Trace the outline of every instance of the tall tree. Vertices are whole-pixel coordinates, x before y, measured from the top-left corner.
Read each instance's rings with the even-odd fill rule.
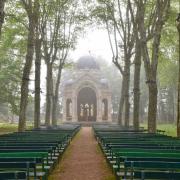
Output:
[[[45,119],[46,125],[51,125],[51,117],[52,119],[52,124],[55,125],[57,124],[57,107],[59,92],[59,88],[61,76],[61,72],[65,64],[70,49],[74,48],[74,45],[76,41],[78,34],[82,29],[80,23],[84,17],[81,13],[81,9],[78,6],[77,1],[67,0],[69,1],[62,1],[55,0],[53,5],[51,2],[47,7],[48,14],[49,14],[46,20],[46,27],[44,33],[43,45],[44,57],[47,68],[46,91],[46,112]],[[58,67],[57,74],[56,78],[53,77],[55,70],[54,72],[55,67]]]
[[[177,109],[177,136],[180,137],[180,14],[179,12],[177,19],[176,18],[177,26],[178,33],[179,39],[179,69],[178,84],[178,94]]]
[[[83,29],[83,24],[86,20],[86,18],[84,14],[80,8],[78,8],[78,6],[77,1],[69,1],[67,6],[60,9],[63,9],[61,22],[62,21],[63,22],[60,27],[59,30],[59,42],[57,64],[58,62],[58,67],[54,90],[53,93],[52,115],[52,123],[53,125],[57,125],[57,112],[59,97],[59,89],[62,71],[67,61],[67,58],[70,50],[75,47],[76,41],[80,33]]]
[[[126,2],[120,2],[120,0],[116,1],[108,2],[100,2],[105,4],[106,6],[106,12],[104,20],[105,20],[107,30],[110,44],[113,56],[113,62],[119,70],[121,73],[123,78],[122,81],[121,92],[121,96],[119,106],[118,120],[119,124],[122,124],[122,118],[123,106],[125,109],[125,126],[129,126],[130,106],[129,98],[130,76],[130,70],[132,53],[134,45],[135,39],[134,33],[132,33],[133,29],[132,21],[130,11],[130,4]],[[111,38],[111,30],[109,29],[113,29],[112,34],[113,34],[113,38]],[[124,56],[119,57],[122,52]],[[125,11],[121,10],[125,7]]]
[[[41,79],[41,53],[42,55],[41,49],[42,43],[41,30],[41,26],[43,29],[43,22],[41,22],[40,11],[40,5],[38,1],[37,3],[37,8],[35,12],[36,13],[35,24],[35,85],[34,108],[34,128],[39,128],[40,124],[40,107],[41,95],[40,97],[41,92],[40,81],[41,83],[40,77]]]
[[[0,0],[0,38],[1,36],[1,32],[2,26],[4,22],[4,13],[5,15],[4,11],[5,1],[7,0]]]
[[[19,121],[18,130],[20,131],[24,131],[26,127],[26,111],[28,100],[28,94],[29,90],[28,88],[29,82],[29,78],[32,65],[34,52],[35,31],[35,26],[36,28],[35,22],[37,22],[36,18],[38,13],[36,11],[38,10],[39,2],[40,1],[36,0],[34,2],[31,0],[21,0],[21,2],[27,14],[28,20],[28,34],[27,47],[26,60],[24,66],[22,78],[21,91],[20,109],[19,116]]]
[[[134,66],[134,84],[133,93],[134,98],[133,103],[133,126],[135,130],[138,130],[139,128],[139,122],[140,104],[140,81],[141,63],[141,43],[139,35],[139,28],[140,12],[138,8],[136,9],[133,5],[132,7],[132,2],[129,0],[128,1],[133,25],[133,29],[135,37],[135,49]]]
[[[48,13],[46,10],[47,2],[44,0],[42,2],[41,0],[37,7],[37,16],[36,21],[35,38],[35,88],[34,113],[34,127],[39,129],[41,117],[40,116],[40,112],[41,106],[40,108],[41,102],[41,65],[43,49],[42,46],[44,38],[46,25],[47,21]]]
[[[161,34],[163,27],[163,26],[167,19],[168,13],[170,6],[170,0],[157,0],[155,3],[154,0],[151,4],[151,8],[146,0],[138,0],[140,1],[136,1],[137,7],[139,8],[140,12],[140,19],[139,24],[140,28],[140,33],[142,44],[142,52],[147,81],[146,82],[148,86],[149,94],[148,118],[148,131],[151,132],[156,132],[156,125],[157,105],[157,92],[158,94],[157,85],[157,73],[158,57],[160,44]],[[149,48],[149,45],[151,45],[151,48]],[[151,52],[151,57],[150,55]],[[150,8],[150,12],[149,11]]]
[[[61,15],[62,11],[59,9],[67,2],[64,2],[54,1],[54,4],[51,3],[47,4],[46,9],[46,14],[49,14],[46,17],[45,27],[43,37],[43,46],[44,58],[46,65],[47,69],[46,78],[46,107],[45,122],[46,126],[49,126],[51,123],[52,102],[53,92],[53,65],[57,58],[58,46],[59,42],[59,30],[62,22],[61,21]]]

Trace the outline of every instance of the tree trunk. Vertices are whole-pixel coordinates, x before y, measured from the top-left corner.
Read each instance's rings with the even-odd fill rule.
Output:
[[[118,113],[118,123],[121,127],[122,125],[122,118],[124,103],[124,90],[125,84],[124,86],[125,80],[124,82],[124,77],[123,77],[121,90],[121,94],[119,106]]]
[[[47,65],[47,69],[46,84],[46,109],[45,120],[45,124],[46,126],[50,126],[51,122],[51,117],[52,101],[52,93],[53,95],[52,86],[52,82],[53,84],[52,79],[53,81],[52,76],[52,64],[50,63],[45,64]]]
[[[179,68],[178,83],[178,91],[177,106],[177,137],[180,137],[180,21],[177,27],[179,36]]]
[[[127,65],[127,70],[126,70],[124,75],[125,87],[124,93],[125,109],[125,127],[129,127],[129,120],[130,108],[129,97],[129,93],[130,77],[130,62],[128,66]]]
[[[58,70],[58,74],[56,83],[55,92],[53,97],[53,101],[52,116],[52,125],[57,125],[57,108],[59,96],[59,90],[61,75],[62,70],[61,65]]]
[[[40,37],[37,37],[35,47],[36,54],[35,65],[35,93],[34,110],[34,128],[39,128],[40,124],[40,99],[41,101],[40,95],[41,91],[40,84],[41,68],[41,43],[42,43],[41,39],[38,38]]]
[[[172,120],[173,124],[176,120],[175,119],[176,116],[175,115],[175,105],[176,101],[175,103],[176,99],[175,96],[176,98],[175,93],[175,89],[172,89],[173,92],[172,93],[173,100],[172,109],[172,116],[173,122]]]
[[[157,85],[155,81],[150,82],[148,84],[149,98],[148,113],[148,132],[152,133],[156,133],[156,123],[157,107],[157,95],[158,91],[157,89]]]
[[[0,36],[1,38],[1,34],[2,26],[4,22],[4,12],[5,0],[0,0]]]
[[[40,37],[40,32],[39,28],[40,24],[40,5],[38,0],[35,2],[36,7],[35,16],[36,16],[35,21],[36,28],[35,29],[35,36],[36,34],[35,41],[35,89],[34,106],[34,128],[39,128],[40,124],[40,91],[41,93],[40,84],[41,66],[41,49],[42,39]]]
[[[141,64],[141,45],[138,38],[137,37],[136,42],[135,56],[134,65],[135,63],[134,70],[134,90],[133,88],[134,96],[134,100],[133,104],[134,102],[133,117],[133,126],[135,130],[139,130],[139,120],[140,104],[140,80]]]
[[[19,116],[19,120],[18,131],[24,131],[26,126],[26,112],[28,100],[28,94],[29,90],[28,88],[29,82],[29,78],[32,64],[34,51],[34,32],[35,28],[34,27],[34,23],[32,19],[30,19],[29,22],[29,30],[28,35],[27,48],[26,61],[24,66],[22,78],[21,91],[20,108]]]

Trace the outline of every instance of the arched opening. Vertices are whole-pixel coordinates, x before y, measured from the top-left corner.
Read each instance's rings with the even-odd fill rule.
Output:
[[[107,99],[103,99],[102,102],[102,120],[108,120],[108,103]]]
[[[94,90],[88,87],[84,87],[86,88],[83,88],[79,91],[77,99],[77,108],[78,120],[81,121],[96,121],[97,109],[97,103],[96,94]]]
[[[67,99],[66,102],[66,119],[68,120],[72,120],[72,100],[71,99]]]

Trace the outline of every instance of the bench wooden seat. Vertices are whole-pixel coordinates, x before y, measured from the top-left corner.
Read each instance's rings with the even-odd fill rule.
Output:
[[[1,170],[5,171],[14,169],[15,171],[18,170],[25,171],[28,179],[30,177],[29,175],[30,171],[32,172],[33,170],[33,175],[36,179],[36,162],[30,161],[32,162],[0,162],[0,171],[3,171]]]
[[[155,161],[128,161],[130,160],[124,162],[125,169],[126,168],[133,168],[131,169],[138,168],[150,168],[165,169],[169,170],[169,169],[173,170],[172,169],[176,170],[180,169],[180,162],[171,162]]]
[[[13,152],[11,153],[0,153],[0,158],[5,157],[11,158],[15,158],[24,157],[22,158],[26,157],[24,158],[29,157],[27,158],[31,157],[30,158],[32,157],[37,158],[35,157],[39,158],[38,157],[44,158],[48,157],[48,153],[46,152]]]
[[[140,152],[144,153],[148,152],[149,153],[179,153],[180,155],[180,150],[172,149],[162,149],[156,148],[158,149],[153,148],[155,149],[151,149],[135,148],[111,148],[111,151],[116,154],[116,153],[123,152],[133,152],[137,153],[135,152],[142,153]]]
[[[8,178],[8,180],[12,179],[15,180],[27,180],[26,172],[24,171],[4,171],[6,172],[0,171],[0,179],[3,180],[7,180]]]
[[[113,148],[111,149],[126,148],[134,148],[149,149],[169,149],[180,150],[180,146],[176,146],[160,145],[156,144],[152,145],[145,145],[147,144],[143,145],[144,144],[138,145],[140,144],[136,145],[138,144],[133,145],[125,144],[126,145],[122,144],[109,144],[106,146],[107,150]]]
[[[137,178],[142,180],[147,179],[165,180],[179,180],[180,178],[180,172],[167,172],[163,171],[165,172],[159,171],[136,171],[138,172],[134,172],[134,178]]]

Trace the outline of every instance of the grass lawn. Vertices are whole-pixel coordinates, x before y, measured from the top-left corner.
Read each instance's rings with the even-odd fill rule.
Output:
[[[0,134],[4,134],[18,131],[18,124],[4,123],[0,123]],[[32,127],[32,125],[27,125],[27,129],[31,129]]]
[[[3,134],[17,131],[18,127],[18,125],[16,124],[4,123],[0,123],[0,134]]]
[[[166,135],[172,136],[176,136],[176,125],[174,124],[157,124],[157,129],[160,130],[164,130]],[[145,127],[143,128],[147,129],[147,124],[143,124],[145,123],[141,124],[141,127]]]
[[[165,132],[165,134],[172,136],[176,136],[176,125],[174,124],[158,124],[157,127],[157,129],[162,130],[166,131]]]

